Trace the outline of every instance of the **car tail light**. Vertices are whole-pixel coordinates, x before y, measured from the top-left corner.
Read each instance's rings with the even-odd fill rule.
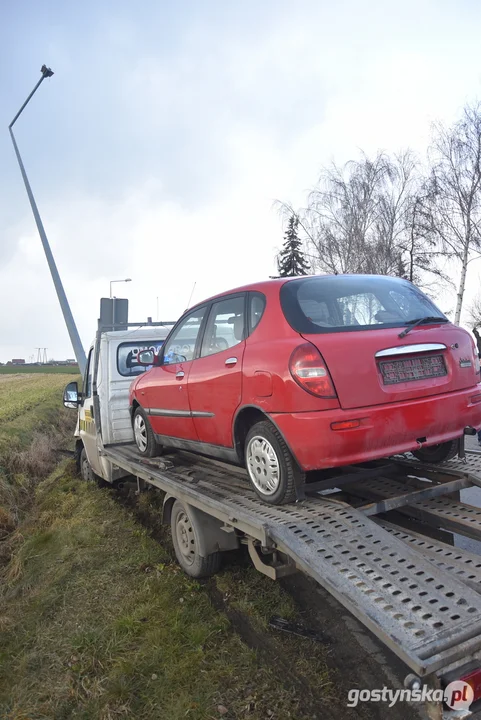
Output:
[[[292,354],[289,363],[289,368],[293,378],[299,386],[308,392],[318,397],[328,399],[337,398],[336,392],[326,365],[321,355],[315,346],[310,343],[304,343],[296,348]]]
[[[474,694],[473,703],[474,703],[481,698],[481,667],[471,671],[462,676],[459,680],[466,682],[472,689]]]

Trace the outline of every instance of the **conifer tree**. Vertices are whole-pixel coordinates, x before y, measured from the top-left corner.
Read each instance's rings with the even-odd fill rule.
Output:
[[[309,266],[302,250],[302,243],[297,234],[299,222],[298,217],[293,213],[289,219],[283,247],[278,257],[278,267],[279,277],[285,277],[296,276],[309,274]]]

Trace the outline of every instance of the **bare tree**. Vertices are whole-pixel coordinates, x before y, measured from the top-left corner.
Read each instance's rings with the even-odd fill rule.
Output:
[[[387,170],[385,156],[380,154],[373,161],[363,155],[360,161],[351,161],[341,168],[335,165],[322,170],[318,185],[309,195],[307,208],[301,214],[300,222],[307,235],[309,248],[315,258],[314,264],[318,269],[335,274],[370,272],[371,256],[367,249],[370,235],[374,228],[378,212],[379,190]]]
[[[429,154],[432,169],[430,176],[430,196],[429,211],[431,215],[431,229],[439,243],[442,253],[448,258],[455,258],[461,264],[461,272],[458,286],[454,322],[459,325],[463,301],[468,263],[481,253],[481,104],[465,107],[461,120],[448,130],[440,124],[435,126],[433,142]]]
[[[403,250],[407,279],[435,295],[448,284],[453,290],[456,286],[442,267],[446,260],[445,255],[439,246],[432,215],[432,194],[431,184],[421,177],[416,177],[415,186],[407,201],[404,217],[404,229],[399,243]]]
[[[468,316],[469,322],[472,328],[477,328],[481,327],[481,294],[478,294],[474,299],[470,306],[468,310]]]
[[[478,350],[478,354],[481,359],[481,336],[479,332],[479,328],[481,327],[481,294],[477,294],[470,306],[468,311],[468,315],[472,331],[475,337]]]
[[[303,231],[311,264],[316,269],[333,274],[352,273],[388,274],[405,277],[419,284],[432,285],[429,279],[444,282],[446,278],[436,263],[435,240],[432,227],[430,206],[426,210],[426,201],[429,194],[420,175],[417,160],[410,150],[391,158],[382,152],[372,160],[363,154],[359,160],[349,162],[342,169],[335,165],[322,170],[318,185],[309,195],[307,207],[297,213],[300,227]],[[286,215],[292,214],[294,209],[283,203],[282,208]]]

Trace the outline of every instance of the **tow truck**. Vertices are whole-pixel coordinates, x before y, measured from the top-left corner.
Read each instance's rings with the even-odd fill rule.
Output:
[[[101,311],[96,338],[89,351],[82,392],[71,382],[64,391],[64,405],[78,410],[75,456],[82,478],[107,483],[134,482],[138,493],[153,488],[164,492],[162,520],[170,524],[176,557],[184,571],[194,577],[207,577],[220,569],[222,553],[246,546],[255,568],[273,580],[301,571],[319,583],[406,664],[405,685],[409,690],[438,690],[424,703],[429,719],[440,720],[469,717],[481,699],[481,555],[481,509],[460,500],[462,490],[481,487],[481,452],[465,450],[462,438],[457,458],[436,466],[425,465],[407,455],[315,474],[300,493],[296,504],[270,507],[261,503],[250,488],[244,469],[179,450],[152,460],[140,457],[134,443],[128,405],[128,389],[133,375],[146,369],[135,363],[138,352],[161,345],[173,322],[128,323],[125,314],[121,322]],[[473,688],[474,700],[470,708],[449,708],[440,698],[449,682],[462,679]]]
[[[244,471],[221,462],[180,452],[152,460],[141,459],[135,450],[128,406],[128,390],[139,350],[162,343],[172,323],[127,323],[126,300],[103,299],[96,337],[85,364],[85,355],[13,133],[13,126],[43,80],[54,72],[43,64],[42,77],[8,127],[26,190],[79,366],[83,374],[82,393],[74,382],[65,388],[64,404],[79,411],[75,436],[77,461],[83,478],[114,484],[130,479],[137,483],[137,492],[151,488],[163,491],[163,521],[170,523],[176,556],[185,571],[196,578],[217,572],[224,552],[246,545],[255,568],[274,580],[299,571],[314,579],[354,615],[404,662],[408,671],[404,683],[407,689],[434,692],[424,695],[426,714],[433,720],[451,720],[469,717],[481,699],[481,557],[477,552],[481,538],[481,509],[460,500],[460,492],[481,486],[481,452],[465,452],[463,436],[459,442],[458,458],[436,466],[421,465],[410,457],[397,457],[318,474],[298,495],[296,504],[265,507],[252,493]],[[469,707],[443,702],[444,687],[462,679],[473,689],[474,701]]]

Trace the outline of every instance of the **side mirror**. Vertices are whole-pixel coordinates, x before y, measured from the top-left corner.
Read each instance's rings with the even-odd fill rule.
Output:
[[[153,350],[143,350],[138,354],[137,359],[137,365],[148,366],[154,365],[155,361],[155,355]]]
[[[78,386],[77,382],[70,382],[65,388],[63,396],[63,403],[65,407],[72,409],[77,409],[80,402],[80,399],[78,390]]]

